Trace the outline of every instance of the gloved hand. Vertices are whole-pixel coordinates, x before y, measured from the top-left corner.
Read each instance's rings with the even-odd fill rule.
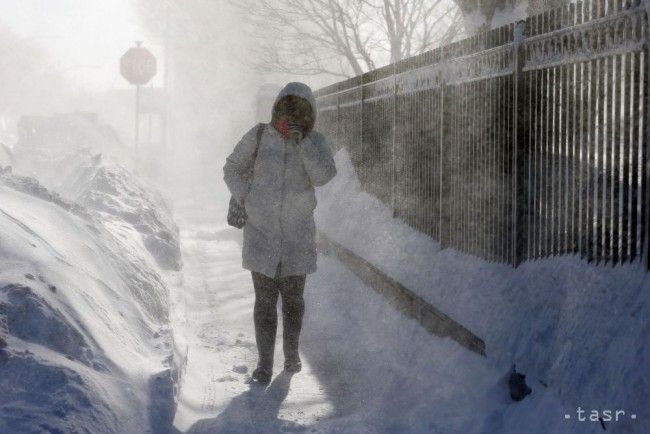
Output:
[[[303,136],[303,130],[302,126],[298,124],[293,122],[289,122],[289,131],[290,131],[293,138],[295,139],[296,143],[298,143],[302,140]]]

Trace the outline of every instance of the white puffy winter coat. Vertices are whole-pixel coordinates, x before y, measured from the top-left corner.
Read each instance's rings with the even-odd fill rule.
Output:
[[[252,181],[247,181],[244,175],[252,165],[257,144],[257,126],[248,131],[239,142],[227,160],[224,169],[224,179],[234,198],[244,205],[248,218],[244,228],[243,267],[276,278],[276,271],[281,263],[279,276],[301,275],[316,272],[315,226],[313,214],[316,204],[314,187],[324,185],[335,176],[336,170],[332,155],[323,135],[313,130],[298,143],[292,139],[286,139],[268,123],[264,127],[255,161]],[[276,98],[276,103],[285,95],[296,95],[309,101],[315,114],[316,110],[314,98],[308,86],[300,83],[289,83]]]

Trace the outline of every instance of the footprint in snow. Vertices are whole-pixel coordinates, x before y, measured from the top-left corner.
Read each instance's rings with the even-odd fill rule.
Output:
[[[243,365],[237,365],[232,368],[233,372],[240,374],[245,374],[249,371],[248,370],[247,366]]]

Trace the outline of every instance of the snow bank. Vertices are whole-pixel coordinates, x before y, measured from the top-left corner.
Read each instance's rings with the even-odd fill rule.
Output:
[[[561,433],[582,434],[593,433],[593,425],[565,422],[561,406],[552,389],[539,388],[522,403],[512,404],[507,387],[507,376],[484,358],[460,346],[449,338],[434,338],[415,321],[400,314],[380,295],[368,287],[340,263],[332,258],[320,256],[317,273],[309,277],[306,293],[307,313],[301,344],[302,353],[334,406],[334,416],[312,426],[311,431],[323,433],[358,432],[388,433],[537,434]]]
[[[339,174],[334,181],[318,190],[317,226],[327,235],[377,266],[484,339],[487,347],[488,361],[505,374],[515,362],[519,370],[527,374],[534,394],[546,385],[561,398],[563,410],[575,418],[577,406],[587,410],[622,409],[629,418],[608,425],[615,432],[650,432],[650,423],[643,411],[650,396],[648,381],[650,370],[649,322],[650,278],[639,262],[617,267],[594,266],[570,255],[525,263],[515,270],[508,265],[492,264],[450,249],[441,250],[439,244],[391,216],[390,210],[374,197],[362,191],[346,151],[340,149],[335,158]],[[522,411],[538,417],[563,418],[565,414],[544,414],[548,407],[525,404]],[[638,414],[637,420],[629,419],[630,414]]]
[[[9,334],[8,345],[0,354],[0,432],[93,432],[112,433],[145,432],[155,420],[164,420],[164,412],[173,402],[173,394],[158,394],[158,400],[150,400],[150,393],[173,389],[174,370],[177,365],[173,358],[174,344],[169,328],[169,300],[168,291],[154,260],[142,241],[143,236],[137,220],[126,221],[121,215],[119,219],[105,209],[86,208],[52,192],[33,179],[15,175],[7,168],[0,170],[0,287],[0,300],[4,305]],[[86,188],[87,193],[100,188]],[[113,192],[114,197],[128,197]]]
[[[35,176],[50,189],[88,209],[103,213],[103,221],[109,221],[116,225],[129,225],[138,231],[146,248],[162,269],[178,271],[182,266],[178,229],[171,215],[171,210],[160,194],[125,168],[100,154],[94,154],[86,149],[61,156],[45,165],[40,163],[40,159],[22,160],[18,166],[18,171]]]

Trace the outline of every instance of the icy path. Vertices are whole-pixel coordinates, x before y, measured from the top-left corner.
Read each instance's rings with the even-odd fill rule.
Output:
[[[257,361],[252,318],[254,296],[250,274],[241,268],[239,232],[229,228],[184,226],[181,234],[184,262],[184,285],[174,294],[176,309],[176,333],[180,340],[184,339],[188,346],[188,361],[182,385],[174,426],[182,432],[267,432],[298,429],[311,424],[332,412],[332,408],[306,362],[302,373],[292,376],[281,374],[283,358],[281,351],[281,338],[276,346],[276,363],[274,380],[266,390],[258,385],[250,384],[250,374]]]

